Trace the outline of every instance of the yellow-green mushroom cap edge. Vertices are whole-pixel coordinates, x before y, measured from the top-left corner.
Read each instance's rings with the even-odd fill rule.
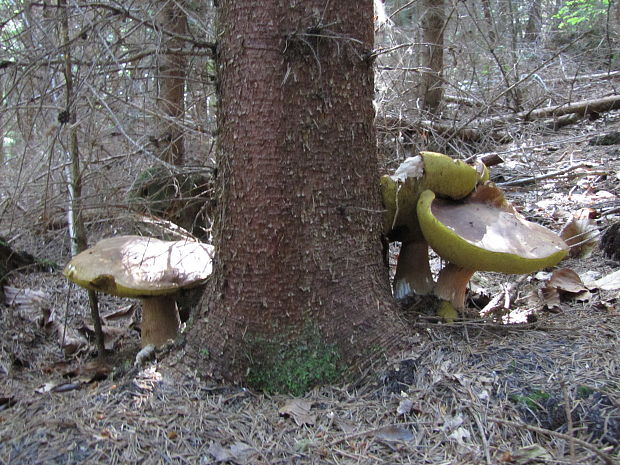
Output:
[[[463,198],[470,194],[475,188],[479,181],[484,175],[479,174],[475,167],[469,165],[461,160],[456,160],[447,155],[435,152],[430,152],[424,151],[419,153],[423,159],[424,175],[422,179],[422,189],[427,189],[431,190],[440,196],[458,200]]]
[[[472,270],[501,272],[511,274],[523,274],[532,272],[555,265],[567,255],[568,247],[556,234],[544,227],[527,221],[518,215],[518,221],[531,228],[533,234],[544,230],[553,243],[550,247],[551,252],[539,258],[527,258],[514,253],[491,251],[473,244],[457,234],[454,230],[440,222],[433,214],[431,208],[435,195],[432,191],[426,190],[420,195],[417,206],[417,214],[424,237],[434,250],[444,259],[456,265]]]

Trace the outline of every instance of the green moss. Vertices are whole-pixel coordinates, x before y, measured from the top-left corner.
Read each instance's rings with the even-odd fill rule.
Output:
[[[596,392],[595,389],[592,388],[588,386],[583,385],[579,385],[577,388],[577,397],[581,399],[587,398],[591,395]]]
[[[453,323],[459,316],[457,311],[451,303],[447,301],[442,301],[439,306],[437,310],[437,315],[443,319],[447,323]]]
[[[524,404],[532,410],[539,410],[543,402],[551,398],[551,394],[544,391],[535,389],[525,395],[520,395],[514,394],[509,396],[509,399],[513,402],[519,404]]]
[[[287,337],[281,336],[276,340],[256,339],[251,345],[251,364],[247,379],[250,387],[270,393],[284,393],[296,396],[301,395],[318,385],[332,383],[338,380],[342,373],[339,363],[340,356],[336,346],[324,343],[318,328],[308,324],[299,336],[288,334]]]
[[[61,268],[59,264],[56,262],[52,260],[48,259],[37,259],[37,264],[46,269],[52,271],[57,270]]]

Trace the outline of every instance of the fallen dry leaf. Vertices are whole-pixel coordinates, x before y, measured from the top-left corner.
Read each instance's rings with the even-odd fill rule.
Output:
[[[560,294],[557,288],[549,287],[545,287],[539,290],[539,295],[540,301],[544,307],[551,311],[559,311],[560,305]]]
[[[465,444],[465,440],[470,438],[471,437],[471,433],[466,428],[462,427],[457,427],[448,437],[456,442],[460,445],[464,445]]]
[[[50,392],[59,393],[67,392],[81,388],[81,383],[65,382],[49,382],[42,385],[34,391],[37,393],[42,394]]]
[[[587,290],[587,288],[583,283],[578,274],[572,270],[567,268],[563,268],[554,270],[547,284],[547,287],[552,287],[564,292],[575,293],[580,293]]]
[[[406,442],[410,441],[414,439],[414,435],[410,430],[403,427],[393,425],[389,425],[378,429],[373,432],[373,436],[377,439],[382,441],[391,442]]]
[[[55,335],[64,351],[67,356],[77,354],[88,345],[87,341],[78,334],[71,328],[67,328],[62,324],[56,320],[56,315],[50,302],[50,298],[48,294],[42,291],[37,291],[30,289],[22,289],[13,287],[5,286],[5,298],[6,304],[17,308],[20,316],[30,322],[44,328],[49,332]]]
[[[102,315],[102,319],[107,321],[119,319],[128,317],[132,317],[136,309],[137,305],[134,303],[132,303],[112,312]]]
[[[616,303],[612,301],[601,301],[594,304],[595,309],[603,311],[614,314],[617,313],[618,309]]]
[[[278,411],[280,416],[292,418],[299,427],[304,424],[309,425],[314,425],[316,420],[316,415],[310,413],[313,402],[305,399],[289,399]]]
[[[115,347],[120,338],[128,334],[129,328],[120,328],[112,326],[102,325],[102,330],[104,337],[104,345],[106,350],[110,351],[114,350]],[[80,329],[84,333],[88,334],[91,338],[95,336],[94,326],[88,323],[84,323]]]
[[[252,456],[256,454],[256,450],[252,447],[245,443],[237,441],[228,448],[222,446],[218,441],[211,444],[207,452],[213,456],[216,462],[222,462],[249,463]]]
[[[612,290],[616,290],[620,289],[620,270],[618,270],[597,280],[592,282],[588,283],[588,287],[591,289]]]
[[[583,208],[573,214],[571,219],[564,225],[560,232],[560,237],[570,246],[570,256],[575,257],[587,258],[591,255],[599,240],[599,232],[595,222],[596,210],[589,208]]]
[[[397,414],[401,415],[405,415],[410,413],[412,409],[413,405],[413,401],[410,399],[404,399],[402,400],[401,400],[397,408]]]

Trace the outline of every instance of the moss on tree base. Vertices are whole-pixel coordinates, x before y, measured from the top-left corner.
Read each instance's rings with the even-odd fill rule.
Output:
[[[312,326],[306,326],[301,335],[291,337],[290,333],[280,337],[276,340],[269,340],[258,338],[250,345],[251,349],[249,356],[252,360],[251,366],[247,379],[249,387],[269,393],[284,393],[296,396],[301,395],[318,385],[334,383],[340,378],[343,372],[339,365],[340,357],[336,346],[323,343],[324,339],[317,328]]]

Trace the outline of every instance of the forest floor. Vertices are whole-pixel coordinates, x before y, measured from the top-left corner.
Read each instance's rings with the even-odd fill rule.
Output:
[[[101,299],[111,358],[101,363],[92,357],[93,348],[83,336],[90,332],[86,294],[68,287],[60,271],[12,274],[6,294],[21,296],[10,305],[0,302],[0,464],[168,463],[175,464],[237,463],[242,464],[367,464],[390,463],[433,464],[620,464],[620,321],[618,287],[587,284],[617,271],[620,265],[595,247],[589,256],[570,257],[557,267],[576,272],[587,287],[571,278],[552,289],[549,273],[520,277],[485,273],[475,274],[475,302],[481,305],[498,296],[495,312],[446,325],[421,312],[408,309],[405,316],[412,322],[409,350],[365,373],[354,383],[317,388],[298,400],[286,395],[267,395],[236,386],[217,385],[200,379],[185,362],[183,348],[172,347],[140,366],[133,366],[140,342],[135,328],[139,310],[120,299]],[[492,180],[502,182],[555,173],[543,180],[505,188],[509,197],[527,217],[558,231],[584,207],[600,232],[620,218],[620,145],[588,145],[592,137],[620,129],[620,115],[612,113],[599,122],[586,122],[558,133],[530,138],[503,148],[504,163],[492,169]],[[65,233],[24,231],[12,244],[50,262],[64,263],[68,256]],[[100,224],[100,236],[123,230],[123,225]],[[515,320],[530,312],[525,323],[503,324],[502,318]]]

